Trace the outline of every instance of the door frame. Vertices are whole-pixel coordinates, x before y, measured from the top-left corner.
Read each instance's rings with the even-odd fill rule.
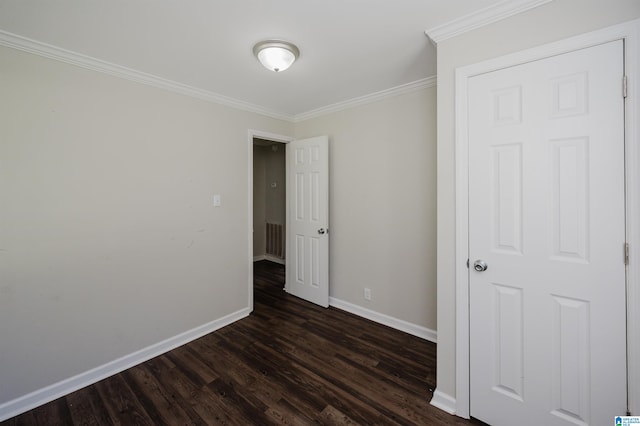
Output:
[[[294,140],[294,137],[266,132],[258,130],[248,129],[248,144],[247,148],[248,156],[248,232],[248,303],[249,311],[252,312],[254,308],[253,275],[253,265],[254,261],[253,248],[253,174],[253,142],[254,138],[263,139],[286,144]],[[288,241],[288,225],[286,229],[285,241]],[[288,207],[288,193],[286,196]]]
[[[455,279],[456,357],[455,362],[456,382],[455,415],[466,418],[470,418],[469,317],[469,277],[467,263],[469,257],[468,224],[469,213],[468,198],[468,87],[469,79],[474,76],[590,47],[615,40],[624,40],[624,69],[628,79],[640,75],[640,19],[631,21],[556,42],[459,68],[455,72],[455,200],[456,204],[455,225]],[[627,270],[627,378],[628,386],[627,393],[628,409],[635,415],[640,414],[640,119],[640,81],[630,80],[625,105],[625,162],[626,200],[626,236],[631,248]],[[622,262],[623,250],[621,246],[620,254]]]

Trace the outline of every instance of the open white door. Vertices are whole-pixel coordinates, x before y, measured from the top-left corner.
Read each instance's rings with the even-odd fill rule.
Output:
[[[286,153],[287,173],[287,234],[286,257],[287,261],[285,290],[291,294],[324,307],[329,306],[329,284],[328,261],[329,257],[328,188],[328,136],[321,136],[308,139],[293,141],[287,144]]]
[[[492,425],[612,425],[614,416],[626,413],[625,266],[623,256],[625,237],[624,152],[623,41],[617,41],[472,77],[469,82],[469,247],[470,391],[471,415]]]

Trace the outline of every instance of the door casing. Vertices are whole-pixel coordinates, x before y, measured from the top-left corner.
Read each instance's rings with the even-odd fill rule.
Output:
[[[248,153],[248,227],[248,304],[251,313],[254,307],[253,280],[253,144],[254,138],[263,139],[287,144],[296,138],[284,135],[280,135],[262,131],[249,129],[248,134],[248,145],[247,149]],[[288,241],[288,226],[286,231],[285,241]]]
[[[455,262],[456,316],[456,380],[455,415],[466,418],[470,418],[469,363],[469,280],[467,261],[469,255],[468,232],[468,165],[468,80],[473,76],[593,46],[606,42],[623,39],[625,44],[625,73],[628,78],[640,75],[640,20],[635,20],[557,42],[456,69],[455,80],[455,99],[456,217],[456,257]],[[625,105],[625,130],[626,236],[631,248],[627,270],[627,331],[628,389],[627,396],[631,413],[637,415],[640,410],[640,103],[640,81],[630,82]],[[622,261],[623,251],[621,246],[620,256]]]

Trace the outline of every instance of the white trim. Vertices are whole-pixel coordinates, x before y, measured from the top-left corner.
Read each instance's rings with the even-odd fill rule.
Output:
[[[436,86],[438,79],[434,76],[433,76],[373,93],[341,102],[336,103],[319,108],[303,113],[298,114],[294,116],[294,122],[299,122],[355,107],[369,104],[393,97],[414,92]]]
[[[0,30],[0,45],[63,62],[69,64],[151,86],[233,108],[291,122],[293,121],[294,116],[282,113],[254,104],[174,81],[112,63],[21,36],[6,31]]]
[[[625,138],[627,209],[627,240],[631,245],[629,264],[627,268],[627,329],[628,359],[628,393],[629,409],[633,415],[640,416],[640,117],[640,20],[636,20],[627,27],[625,51],[625,64],[628,81],[628,92],[625,106],[626,120]]]
[[[501,2],[463,16],[441,25],[426,30],[425,33],[430,40],[435,44],[478,28],[485,26],[548,3],[553,0],[505,0]]]
[[[299,114],[289,114],[270,109],[254,104],[188,85],[122,66],[45,43],[8,32],[0,30],[0,45],[30,53],[76,66],[177,93],[202,100],[261,115],[294,123],[350,108],[379,101],[388,98],[412,92],[436,85],[436,78],[433,76],[377,92],[330,105]]]
[[[455,144],[456,166],[456,322],[456,415],[469,418],[469,324],[468,271],[466,264],[468,253],[468,129],[467,103],[468,81],[473,76],[621,39],[625,39],[625,73],[632,79],[640,75],[640,19],[585,34],[457,69],[455,75]],[[627,239],[633,249],[627,274],[627,328],[628,338],[629,388],[628,395],[631,411],[637,415],[640,410],[640,127],[640,86],[639,81],[631,81],[625,108],[627,211]]]
[[[468,137],[466,109],[463,118],[461,109],[467,105],[467,90],[466,86],[468,77],[462,77],[461,71],[457,68],[455,78],[455,167],[456,181],[455,190],[456,210],[455,273],[456,289],[455,293],[456,305],[456,351],[455,355],[456,375],[456,415],[469,419],[470,415],[469,400],[470,402],[469,385],[470,372],[469,367],[469,316],[468,271],[467,264],[469,250],[468,245]],[[464,91],[459,85],[464,79]]]
[[[254,263],[260,261],[265,260],[276,263],[284,265],[286,264],[285,259],[283,259],[270,255],[258,255],[260,256],[255,256],[253,257],[253,261]]]
[[[436,389],[430,402],[431,405],[444,411],[452,415],[456,415],[456,399],[449,395]]]
[[[432,342],[437,344],[437,332],[428,328],[386,315],[333,297],[329,297],[329,302],[330,306],[343,310],[378,323]]]
[[[295,139],[293,137],[266,132],[258,130],[248,129],[248,148],[247,146],[248,157],[247,167],[248,173],[248,240],[248,302],[249,310],[253,311],[254,306],[253,279],[253,265],[254,261],[253,246],[253,234],[254,230],[253,225],[253,142],[254,138],[263,139],[283,143],[287,143]],[[285,242],[288,240],[288,231],[289,227],[287,225],[286,230]]]
[[[246,308],[240,310],[172,337],[163,341],[153,344],[145,348],[109,362],[103,365],[79,374],[10,401],[3,403],[0,407],[0,421],[3,421],[42,405],[130,368],[169,351],[219,329],[248,316],[251,312]]]

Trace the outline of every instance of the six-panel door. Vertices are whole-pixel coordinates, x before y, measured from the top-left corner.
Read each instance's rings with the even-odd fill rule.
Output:
[[[471,415],[493,425],[605,425],[626,411],[625,269],[622,250],[625,239],[624,194],[624,109],[621,87],[623,72],[623,41],[618,41],[473,77],[469,81],[469,240],[470,260],[483,259],[489,267],[482,273],[470,268],[470,391]]]

